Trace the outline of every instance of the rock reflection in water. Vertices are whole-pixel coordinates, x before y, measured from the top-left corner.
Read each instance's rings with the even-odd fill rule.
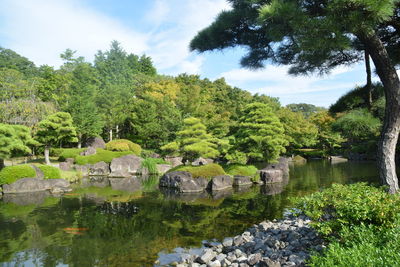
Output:
[[[41,191],[39,192],[30,192],[21,194],[4,194],[3,197],[3,201],[6,203],[13,203],[20,206],[31,205],[38,205],[43,204],[46,198],[52,195],[47,191]]]
[[[141,181],[136,177],[130,177],[128,178],[109,178],[110,183],[111,187],[113,190],[117,190],[129,192],[135,192],[141,190]]]
[[[90,186],[104,188],[110,185],[110,182],[108,177],[102,176],[90,176],[88,177],[84,177],[82,180],[82,186],[85,187],[92,187]]]
[[[266,184],[262,185],[260,189],[260,193],[266,195],[274,195],[282,193],[285,187],[289,182],[289,176],[288,178],[287,176],[283,178],[283,182],[279,183]]]
[[[104,202],[99,208],[100,212],[108,214],[119,215],[120,215],[124,216],[128,218],[131,217],[139,211],[139,208],[136,206],[131,202]]]

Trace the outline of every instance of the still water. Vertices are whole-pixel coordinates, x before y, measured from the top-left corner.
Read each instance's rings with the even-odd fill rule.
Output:
[[[202,240],[220,239],[237,234],[253,224],[266,219],[281,218],[284,209],[290,206],[290,197],[301,196],[329,186],[333,183],[377,182],[377,174],[375,163],[355,162],[332,164],[327,161],[312,161],[306,164],[290,166],[290,178],[285,184],[269,186],[255,186],[237,191],[222,192],[216,195],[203,194],[178,196],[166,191],[159,191],[157,185],[158,177],[151,177],[143,180],[141,190],[130,192],[114,190],[109,187],[94,187],[78,188],[73,192],[58,198],[42,194],[25,194],[17,197],[5,195],[0,202],[0,266],[74,266],[78,267],[93,266],[152,266],[159,256],[178,248],[200,247]]]

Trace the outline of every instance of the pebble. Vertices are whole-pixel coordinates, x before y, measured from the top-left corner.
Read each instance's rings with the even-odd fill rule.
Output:
[[[194,255],[182,257],[182,262],[174,263],[180,267],[226,267],[230,266],[235,267],[260,266],[277,267],[305,266],[305,262],[310,256],[311,250],[321,251],[325,248],[323,240],[317,234],[310,226],[311,221],[307,217],[303,216],[295,217],[289,215],[282,220],[265,221],[252,226],[241,234],[234,237],[227,237],[221,243],[213,242],[204,242],[206,247],[200,255]]]

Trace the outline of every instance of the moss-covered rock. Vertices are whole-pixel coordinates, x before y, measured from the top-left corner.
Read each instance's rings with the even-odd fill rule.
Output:
[[[169,172],[176,171],[185,171],[190,173],[193,177],[194,178],[203,177],[209,179],[216,176],[221,175],[226,175],[226,173],[222,167],[222,166],[212,163],[214,164],[210,164],[198,166],[186,166],[182,165],[174,168],[169,171]]]
[[[13,183],[22,178],[35,177],[36,177],[36,173],[34,169],[34,168],[29,165],[18,165],[14,166],[10,166],[3,168],[0,172],[0,184],[9,184]]]
[[[259,179],[258,170],[254,165],[230,164],[232,165],[228,165],[224,166],[224,171],[225,169],[226,173],[232,176],[243,176],[250,177],[250,178],[253,182],[257,182],[261,179]]]
[[[141,154],[142,149],[140,146],[140,145],[134,143],[129,140],[123,139],[119,139],[108,142],[106,145],[106,150],[113,151],[130,151],[134,154],[138,156]]]

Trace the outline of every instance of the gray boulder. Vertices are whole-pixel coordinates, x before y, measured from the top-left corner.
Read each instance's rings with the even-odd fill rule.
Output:
[[[167,173],[161,177],[159,184],[162,187],[174,188],[181,193],[185,193],[200,192],[204,191],[207,188],[208,182],[205,178],[193,178],[189,172],[179,171]]]
[[[279,183],[283,181],[283,171],[279,169],[265,169],[260,171],[260,176],[261,180],[265,183]]]
[[[66,192],[68,187],[69,189],[70,183],[63,179],[50,179],[46,180],[37,178],[23,178],[11,184],[7,185],[3,185],[3,193],[7,194],[8,193],[18,193],[35,192],[49,190],[54,190],[59,189]]]
[[[97,153],[96,148],[90,147],[89,146],[86,150],[80,153],[81,156],[86,156],[95,155]]]
[[[112,189],[117,190],[130,192],[134,192],[140,190],[141,188],[141,183],[139,179],[135,177],[130,177],[128,178],[109,178],[110,184],[112,188]]]
[[[111,176],[120,177],[128,177],[133,175],[134,174],[138,173],[141,167],[141,163],[143,159],[135,155],[127,155],[125,156],[113,159],[110,166],[111,172]]]
[[[332,164],[334,164],[344,162],[348,162],[348,159],[343,157],[344,156],[331,156],[329,159]]]
[[[213,163],[214,161],[211,159],[206,159],[201,157],[196,159],[192,162],[192,164],[190,165],[195,166],[199,166]]]
[[[209,188],[213,191],[223,190],[225,189],[232,188],[233,183],[233,179],[230,176],[226,175],[220,175],[212,178]]]
[[[164,158],[165,161],[170,162],[172,167],[175,167],[183,164],[183,159],[182,157],[178,157],[168,156]]]
[[[89,175],[92,176],[108,176],[110,173],[110,168],[109,164],[104,162],[105,161],[102,161],[95,164],[91,165],[90,164],[89,171]]]
[[[60,170],[66,171],[70,171],[72,169],[72,165],[68,162],[60,162],[59,165]]]
[[[167,164],[157,164],[157,169],[159,174],[163,174],[170,170],[172,167],[171,165]]]
[[[82,173],[83,176],[85,176],[89,175],[89,170],[91,165],[89,164],[85,164],[87,165],[74,165],[75,170]]]
[[[234,186],[238,186],[251,185],[252,183],[251,179],[249,178],[251,177],[243,176],[234,176],[233,183]]]
[[[106,145],[104,141],[101,137],[97,137],[93,138],[90,138],[87,142],[87,146],[96,149],[98,148],[105,149]]]
[[[284,157],[280,157],[276,163],[271,163],[266,166],[263,170],[281,170],[285,176],[289,174],[289,158]]]
[[[75,160],[74,158],[66,158],[65,161],[66,162],[71,164],[72,166],[74,164]]]

